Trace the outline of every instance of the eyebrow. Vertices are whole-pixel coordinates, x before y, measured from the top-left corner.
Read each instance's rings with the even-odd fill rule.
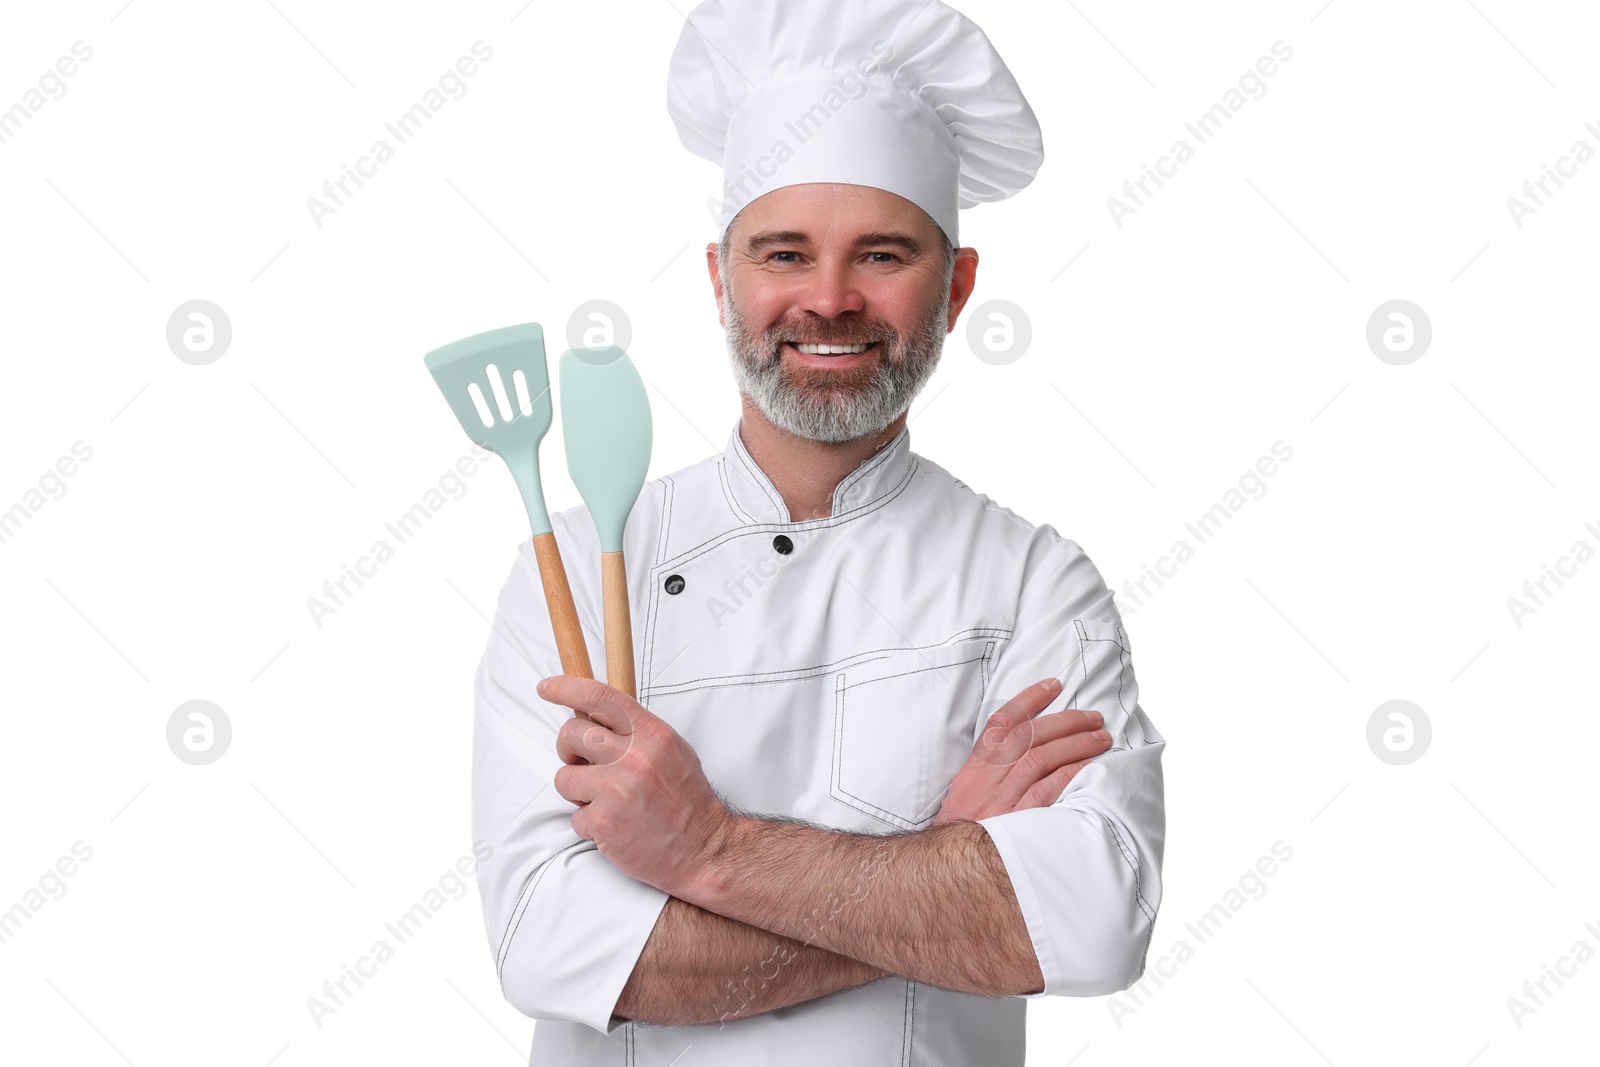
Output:
[[[809,236],[803,232],[791,230],[761,232],[752,236],[746,245],[746,253],[752,255],[774,245],[811,243]],[[858,247],[890,245],[901,249],[912,257],[923,253],[920,244],[906,234],[891,232],[875,232],[860,235],[855,242]]]

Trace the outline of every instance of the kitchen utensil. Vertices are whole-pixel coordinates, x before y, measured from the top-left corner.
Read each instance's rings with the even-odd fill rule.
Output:
[[[537,451],[552,422],[553,412],[541,326],[536,323],[525,323],[479,333],[427,352],[423,360],[470,440],[501,456],[520,490],[530,523],[534,548],[563,674],[593,678],[586,646],[543,496]]]
[[[652,424],[647,392],[634,364],[621,348],[611,346],[565,351],[559,367],[563,432],[568,470],[595,523],[600,539],[608,684],[636,698],[631,621],[622,539],[627,519],[642,489],[650,459]]]

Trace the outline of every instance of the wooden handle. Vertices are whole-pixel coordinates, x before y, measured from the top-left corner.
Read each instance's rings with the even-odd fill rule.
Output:
[[[636,699],[633,652],[627,581],[623,552],[602,553],[602,573],[607,671],[607,684]]]
[[[563,673],[569,675],[587,678],[593,677],[591,664],[557,543],[552,532],[533,536],[533,543]],[[578,716],[587,719],[585,712],[577,711]]]

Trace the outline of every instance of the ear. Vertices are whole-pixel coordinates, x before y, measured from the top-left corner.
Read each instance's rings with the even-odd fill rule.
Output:
[[[955,250],[955,260],[952,271],[947,324],[947,333],[953,331],[959,315],[975,289],[975,281],[979,255],[973,247],[960,247]]]
[[[717,259],[718,245],[715,241],[706,246],[706,259],[708,271],[717,305],[719,325],[726,327],[726,323],[723,321],[722,308],[723,280],[718,269]]]

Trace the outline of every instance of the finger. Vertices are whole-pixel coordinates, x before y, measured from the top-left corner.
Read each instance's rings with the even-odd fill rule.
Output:
[[[569,818],[574,831],[580,838],[595,843],[598,848],[597,834],[595,828],[591,825],[593,821],[587,807],[579,807]]]
[[[1031,779],[1040,780],[1065,765],[1095,757],[1104,753],[1112,745],[1108,731],[1098,730],[1086,733],[1077,733],[1036,746],[1023,760],[1019,760],[1019,768],[1026,763],[1031,764]]]
[[[556,741],[556,748],[558,756],[564,764],[576,764],[586,762],[585,757],[577,753],[572,746],[565,731],[565,723],[562,730],[558,730]]]
[[[564,722],[557,734],[557,751],[565,763],[574,764],[585,762],[595,765],[614,762],[627,747],[626,742],[601,723],[574,717]]]
[[[1081,760],[1059,768],[1029,788],[1012,810],[1037,807],[1048,807],[1056,802],[1076,775],[1089,764],[1090,760]]]
[[[1032,741],[1035,746],[1074,734],[1091,732],[1104,726],[1104,718],[1099,712],[1091,710],[1066,709],[1061,711],[1036,716],[1031,723]]]
[[[595,784],[592,768],[577,766],[564,766],[557,769],[552,782],[558,794],[572,803],[581,806],[593,800]]]
[[[1029,721],[1047,706],[1060,692],[1060,682],[1052,677],[1039,682],[1023,690],[991,714],[975,746],[975,752],[979,747],[991,751],[998,749],[1016,728]]]
[[[602,723],[616,733],[625,735],[633,732],[638,721],[653,716],[632,698],[598,680],[567,675],[554,675],[542,680],[536,688],[539,696],[549,702],[566,706],[586,714],[594,721]]]
[[[1008,771],[1001,794],[1003,798],[1013,801],[1023,796],[1036,784],[1066,765],[1090,759],[1103,753],[1110,744],[1109,735],[1104,730],[1090,733],[1081,733],[1033,747],[1014,762]]]
[[[574,722],[587,722],[587,720],[573,718],[564,722],[558,730],[556,737],[556,747],[558,755],[564,764],[575,764],[587,762],[587,757],[576,750],[575,743],[577,736],[571,729]]]

